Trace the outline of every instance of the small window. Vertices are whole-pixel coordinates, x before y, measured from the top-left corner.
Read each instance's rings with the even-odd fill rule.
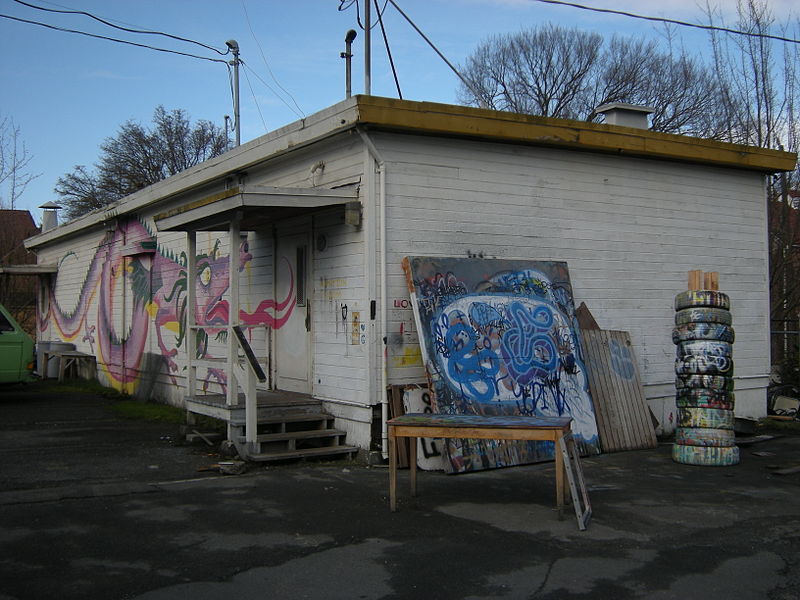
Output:
[[[14,331],[15,329],[11,323],[1,311],[0,313],[0,333]]]
[[[296,250],[297,291],[296,298],[296,306],[306,306],[306,272],[307,250],[307,246],[298,246]]]

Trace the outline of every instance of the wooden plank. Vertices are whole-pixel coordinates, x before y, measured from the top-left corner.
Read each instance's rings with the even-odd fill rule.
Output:
[[[607,394],[604,387],[603,370],[594,364],[599,354],[598,343],[598,337],[593,330],[582,330],[582,336],[584,352],[588,374],[589,384],[594,405],[600,439],[604,451],[608,451],[608,446],[616,447],[615,431],[610,425],[611,421],[606,410],[606,403],[599,400]]]
[[[601,444],[605,452],[610,452],[655,447],[657,442],[650,416],[629,334],[621,331],[587,330],[582,331],[591,391],[596,413]]]
[[[390,419],[404,415],[404,409],[402,400],[403,392],[402,386],[396,385],[390,386]],[[398,468],[405,468],[409,467],[409,440],[405,438],[401,438],[396,441],[397,462]],[[412,441],[416,444],[416,440]]]
[[[690,270],[688,273],[688,290],[698,290],[702,289],[703,285],[703,271],[699,270]]]
[[[581,330],[599,330],[600,328],[589,309],[583,301],[576,310],[576,316]]]
[[[704,274],[704,289],[706,290],[719,291],[719,272],[708,272]]]
[[[633,443],[635,448],[646,447],[655,447],[657,443],[654,429],[650,415],[649,405],[647,404],[635,355],[629,333],[622,331],[612,331],[612,336],[616,338],[621,347],[626,348],[629,353],[632,378],[626,382],[626,400],[630,413],[633,432]]]

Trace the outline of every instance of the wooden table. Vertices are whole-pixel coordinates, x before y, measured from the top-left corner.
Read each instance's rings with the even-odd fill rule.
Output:
[[[63,383],[67,371],[71,368],[75,369],[77,377],[77,371],[82,364],[87,366],[89,379],[93,379],[96,375],[96,356],[72,350],[60,350],[58,351],[43,351],[43,363],[41,371],[43,379],[47,377],[47,367],[49,360],[59,359],[58,381]]]
[[[508,417],[471,415],[453,415],[422,413],[411,413],[391,419],[387,422],[388,426],[390,486],[390,510],[396,512],[397,478],[397,457],[396,452],[397,438],[410,438],[410,473],[411,495],[416,496],[416,437],[437,438],[456,438],[535,441],[554,441],[554,450],[556,481],[556,504],[560,518],[562,518],[566,486],[564,457],[559,448],[559,443],[564,436],[569,436],[572,418],[566,417],[556,417],[552,418],[515,416]]]

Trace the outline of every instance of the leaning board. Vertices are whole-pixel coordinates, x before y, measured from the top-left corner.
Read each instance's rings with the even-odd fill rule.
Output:
[[[637,363],[629,333],[624,331],[592,330],[581,330],[591,393],[594,404],[601,445],[604,452],[612,452],[657,447],[657,441],[640,378]]]
[[[426,368],[434,413],[448,415],[475,415],[487,417],[567,417],[572,419],[572,432],[582,454],[599,454],[599,439],[583,358],[568,269],[566,262],[452,257],[406,257],[403,261],[424,363]],[[451,472],[463,472],[553,459],[555,448],[551,442],[448,438],[444,445],[445,469]]]

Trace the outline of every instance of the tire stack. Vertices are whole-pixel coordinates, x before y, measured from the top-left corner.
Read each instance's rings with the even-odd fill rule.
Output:
[[[739,449],[735,444],[732,346],[735,338],[730,310],[730,301],[728,295],[715,290],[688,290],[675,297],[675,326],[673,340],[677,347],[676,372],[676,399],[678,418],[675,442],[672,451],[672,459],[678,463],[707,466],[726,466],[739,464]]]

